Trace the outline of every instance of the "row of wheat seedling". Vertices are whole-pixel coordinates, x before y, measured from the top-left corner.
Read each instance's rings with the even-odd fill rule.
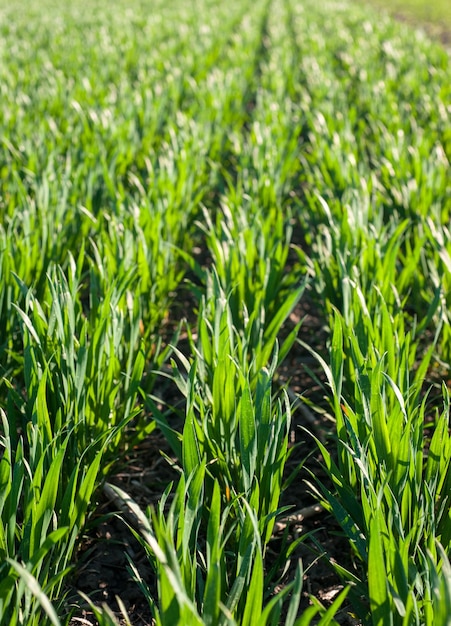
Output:
[[[338,140],[351,131],[331,116],[329,129],[327,116],[319,117],[325,136],[308,161],[321,166],[321,175],[307,162],[308,184],[317,192],[340,198],[341,191],[326,168],[333,168],[350,198],[335,202],[336,216],[322,198],[317,206],[311,199],[312,213],[300,215],[304,225],[326,221],[327,228],[313,244],[312,265],[320,294],[329,312],[332,332],[330,363],[323,362],[331,391],[338,438],[338,460],[334,461],[330,452],[318,441],[335,490],[320,485],[319,496],[342,525],[361,566],[354,572],[346,571],[338,562],[336,569],[351,586],[350,596],[357,615],[374,623],[447,623],[450,597],[448,552],[449,546],[449,408],[447,392],[444,387],[444,406],[428,424],[431,408],[422,392],[422,381],[428,373],[434,351],[446,356],[446,285],[438,285],[436,279],[448,259],[445,246],[437,247],[437,232],[431,237],[432,222],[425,217],[425,205],[432,201],[438,220],[435,228],[445,240],[447,174],[449,166],[440,133],[434,137],[434,125],[424,143],[419,143],[418,154],[427,153],[430,141],[435,142],[433,155],[441,158],[424,182],[420,171],[416,185],[421,203],[417,209],[409,192],[395,209],[389,188],[373,157],[361,166],[357,180],[353,180],[356,168],[348,168],[351,178],[347,180],[342,163],[323,159],[321,150],[329,149],[331,138]],[[211,279],[214,292],[230,307],[236,330],[240,309],[254,323],[255,294],[262,283],[253,276],[253,229],[242,218],[241,206],[224,207],[214,228],[207,228],[207,240],[216,269]],[[239,422],[241,388],[225,374],[220,387],[236,398],[219,422],[229,461],[221,470],[221,476],[228,476],[233,465],[234,431],[230,426],[230,413]],[[265,151],[273,144],[264,142],[261,150],[255,147],[240,188],[263,207],[268,196],[259,186],[265,179]],[[196,442],[195,467],[206,450],[204,442],[215,441],[214,435],[193,430],[191,386],[184,391],[189,399],[186,426],[182,438]],[[208,396],[197,406],[205,432],[213,430],[218,421],[205,407],[215,407],[214,384],[222,365],[218,360]],[[204,379],[204,354],[193,344],[194,362],[185,364],[189,373],[200,368]],[[413,117],[411,112],[407,119],[398,120],[396,134],[407,133]],[[260,261],[271,276],[271,256],[261,246]],[[253,131],[260,131],[259,116],[266,106],[257,100]],[[210,461],[220,466],[224,453],[216,444]],[[351,145],[369,140],[353,129],[349,136]],[[378,190],[371,199],[361,182],[367,178]],[[248,459],[240,447],[243,476],[248,474]],[[408,164],[400,162],[399,177],[408,176]],[[397,136],[382,132],[384,142],[396,143]],[[353,164],[354,151],[350,150],[339,155]],[[253,363],[266,345],[261,335]],[[199,337],[208,338],[204,320],[200,322]],[[230,286],[229,296],[216,288],[222,282]],[[418,275],[416,259],[425,265],[424,276]],[[411,212],[403,222],[400,210],[408,207]],[[322,92],[317,101],[318,108],[327,103]],[[277,289],[265,291],[277,303]],[[221,336],[221,324],[215,316],[215,329]],[[230,496],[230,483],[223,486],[227,500]],[[240,153],[247,166],[246,143]],[[442,130],[441,109],[435,124]],[[273,129],[266,116],[265,134]],[[264,223],[257,222],[260,234],[266,232]],[[340,72],[332,73],[340,89]],[[331,305],[338,306],[343,313],[333,313]],[[209,316],[204,308],[199,309],[203,319]],[[250,486],[243,483],[242,493],[247,494]],[[379,110],[374,112],[374,119],[381,119]],[[271,316],[264,319],[271,329]],[[264,85],[264,67],[259,77]],[[418,93],[419,106],[425,95]],[[273,175],[272,184],[282,181]],[[382,39],[384,31],[373,34]],[[346,34],[346,18],[341,32]],[[336,54],[329,39],[331,54]],[[211,358],[210,339],[207,351]]]
[[[344,601],[363,624],[446,624],[451,610],[450,434],[448,390],[429,392],[422,382],[449,372],[451,306],[449,60],[440,48],[388,21],[377,23],[362,9],[331,1],[321,8],[309,0],[265,1],[221,7],[205,0],[200,7],[137,4],[134,11],[98,0],[91,14],[79,2],[71,8],[51,8],[25,23],[9,13],[3,46],[2,95],[5,101],[0,238],[0,406],[2,413],[0,475],[0,618],[4,624],[65,623],[71,612],[66,592],[80,533],[95,504],[95,496],[123,451],[159,428],[166,437],[180,481],[167,487],[156,509],[144,511],[121,488],[109,486],[137,522],[132,528],[148,555],[157,583],[143,579],[130,561],[156,624],[329,624]],[[336,438],[315,443],[331,480],[307,486],[339,523],[350,543],[347,560],[334,566],[345,585],[328,610],[312,597],[310,608],[299,610],[304,575],[295,550],[306,539],[284,540],[275,563],[267,558],[276,520],[288,511],[279,505],[284,488],[299,477],[286,475],[293,412],[287,394],[273,389],[277,369],[303,333],[299,323],[279,341],[280,330],[308,289],[330,330],[329,351],[310,345],[323,368]],[[182,429],[174,428],[173,410],[156,402],[160,369],[171,356],[169,375],[185,399]],[[197,321],[187,323],[188,353],[177,347],[179,308],[174,298],[186,274]],[[92,607],[99,624],[115,623],[111,610]]]
[[[185,70],[198,62],[183,53],[184,66],[172,69],[164,60],[187,47],[172,29],[162,32],[160,20],[141,16],[146,29],[138,40],[133,35],[138,26],[129,20],[124,31],[123,14],[112,14],[108,21],[106,5],[93,15],[83,15],[81,4],[71,12],[53,12],[17,26],[13,16],[4,50],[4,122],[1,248],[1,342],[2,405],[0,611],[2,624],[56,623],[66,615],[65,586],[86,514],[94,507],[93,495],[114,460],[131,440],[144,438],[156,425],[136,412],[138,388],[151,389],[152,376],[142,377],[165,358],[159,333],[183,271],[177,250],[192,247],[191,221],[200,199],[208,194],[226,125],[213,126],[215,108],[227,110],[228,93],[194,125],[189,121],[203,111],[196,94],[184,80]],[[144,41],[149,34],[152,46],[161,35],[161,57],[147,65]],[[195,17],[190,11],[185,16],[188,41],[194,37]],[[78,48],[77,56],[65,44],[68,39]],[[91,56],[100,42],[101,56]],[[44,73],[48,82],[39,84]]]
[[[305,183],[311,211],[300,218],[313,233],[311,262],[318,294],[328,313],[331,335],[329,357],[323,361],[337,433],[337,454],[318,442],[333,486],[315,485],[319,497],[340,523],[360,566],[354,571],[345,571],[339,562],[335,567],[345,580],[353,582],[350,596],[354,609],[364,623],[369,619],[374,624],[448,624],[450,611],[451,583],[449,561],[451,520],[449,503],[450,479],[449,389],[430,390],[434,368],[449,373],[449,249],[447,236],[450,222],[449,62],[444,51],[387,23],[375,28],[362,14],[343,12],[337,33],[326,38],[322,26],[306,40],[304,30],[298,34],[299,40],[318,62],[318,47],[323,46],[324,63],[309,77],[305,107],[312,145],[306,159]]]
[[[23,25],[17,34],[13,25],[7,35],[17,35],[6,65],[5,97],[10,113],[5,122],[1,269],[2,379],[1,620],[9,624],[56,623],[67,614],[64,592],[76,544],[95,491],[122,449],[149,433],[156,425],[136,409],[138,391],[144,397],[152,390],[153,378],[148,372],[164,359],[159,332],[175,290],[183,274],[183,262],[195,239],[193,216],[205,217],[198,209],[200,201],[211,207],[230,182],[230,172],[239,172],[235,153],[258,91],[261,34],[268,19],[268,6],[260,4],[250,19],[241,8],[227,24],[223,38],[216,39],[217,19],[210,10],[210,24],[198,24],[194,13],[178,16],[185,23],[186,41],[171,29],[162,34],[160,20],[124,23],[113,14],[107,21],[100,9],[90,16],[66,12]],[[280,287],[287,250],[281,242],[287,226],[267,219],[256,206],[255,224],[268,224],[256,241],[246,232],[252,211],[231,216],[216,242],[216,274],[200,280],[211,283],[202,324],[204,364],[189,366],[188,420],[182,443],[165,428],[184,473],[167,523],[164,497],[153,531],[175,569],[181,551],[170,545],[164,531],[184,520],[183,576],[174,587],[182,611],[199,611],[212,622],[220,615],[254,617],[256,599],[263,603],[263,553],[270,536],[279,497],[288,436],[289,408],[283,401],[274,402],[265,365],[273,354],[278,328],[301,292],[293,291],[283,312],[266,295],[267,288]],[[164,556],[156,567],[162,587],[157,612],[164,621],[175,619],[165,580]],[[161,39],[160,57],[147,62],[133,29],[145,25],[153,43]],[[199,563],[196,555],[201,517],[217,542]],[[226,247],[242,228],[244,237],[237,257],[229,263]],[[255,293],[242,270],[250,262],[262,287]],[[289,586],[265,612],[274,620]],[[79,57],[63,46],[67,38],[76,43],[83,31]],[[289,615],[295,618],[301,580],[299,572]],[[214,216],[202,233],[215,248]],[[201,425],[212,424],[202,450],[199,419],[208,410]],[[243,286],[225,306],[236,280],[244,278]],[[191,58],[187,42],[201,36]],[[103,55],[92,57],[92,42],[99,43]],[[153,539],[149,546],[154,560],[161,555]],[[164,61],[180,53],[180,68]],[[275,255],[273,269],[258,256]],[[241,476],[240,454],[246,455],[246,476]],[[185,497],[195,509],[191,520],[185,509]],[[253,356],[255,344],[264,340],[260,357]],[[271,242],[264,239],[274,224],[278,228]],[[29,63],[35,49],[29,42],[36,42],[38,64]],[[244,28],[238,36],[232,29],[243,19]],[[44,86],[38,83],[44,67],[48,78]],[[222,401],[225,381],[231,397]],[[221,342],[213,348],[220,324]],[[207,576],[201,593],[201,571]],[[29,98],[39,84],[39,97]],[[253,593],[246,599],[251,578]],[[170,588],[177,577],[169,573]],[[214,312],[224,300],[224,311]],[[275,440],[267,437],[276,428]],[[208,408],[213,387],[213,405]]]
[[[158,623],[226,624],[307,623],[319,612],[324,623],[329,623],[347,593],[347,588],[328,612],[318,603],[301,617],[297,617],[302,587],[302,569],[298,564],[294,580],[276,591],[279,579],[300,541],[286,542],[277,562],[267,568],[267,549],[277,517],[285,512],[279,503],[284,481],[284,467],[290,454],[289,443],[291,412],[287,395],[275,395],[271,382],[276,369],[294,343],[299,327],[295,328],[279,348],[277,341],[279,331],[305,290],[304,270],[298,266],[291,274],[287,272],[291,227],[286,184],[299,166],[292,154],[293,147],[287,111],[289,101],[279,105],[277,89],[287,78],[273,84],[272,66],[281,50],[273,39],[258,59],[258,83],[255,87],[252,117],[231,149],[233,170],[227,162],[219,173],[228,184],[213,211],[207,206],[198,222],[211,260],[211,270],[192,263],[197,282],[193,290],[198,299],[197,326],[189,335],[190,355],[175,351],[171,374],[187,401],[182,433],[172,430],[169,416],[161,413],[155,417],[170,443],[182,476],[167,512],[168,491],[156,512],[144,513],[131,504],[141,523],[142,541],[158,574],[157,600],[147,593]],[[273,34],[278,18],[265,7],[259,36],[283,38],[283,30]],[[277,132],[279,150],[268,155]],[[127,494],[116,488],[116,492],[127,502]]]

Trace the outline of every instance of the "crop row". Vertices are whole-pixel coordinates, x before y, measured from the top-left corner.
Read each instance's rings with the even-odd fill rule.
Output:
[[[337,614],[355,615],[361,624],[448,624],[451,607],[451,467],[449,372],[451,365],[451,87],[449,58],[443,49],[410,29],[349,3],[279,0],[185,3],[104,1],[60,7],[27,0],[24,16],[5,4],[0,11],[1,168],[0,224],[0,623],[17,625],[69,623],[78,602],[68,592],[80,538],[101,487],[114,497],[147,555],[155,577],[145,581],[130,562],[156,624],[336,624]],[[276,562],[268,558],[276,522],[288,513],[283,505],[293,484],[313,495],[337,522],[350,547],[343,562],[331,563],[344,588],[328,608],[312,597],[308,607],[300,609],[305,574],[296,552],[310,538],[284,535]],[[328,479],[318,480],[306,452],[291,475],[287,461],[301,452],[290,444],[295,409],[290,388],[279,390],[278,368],[297,347],[314,356],[322,373],[309,372],[323,386],[325,399],[302,393],[298,399],[332,420],[334,435],[326,440],[309,433]],[[143,510],[125,491],[107,482],[124,452],[152,435],[156,428],[164,434],[179,481],[166,487],[155,510]],[[289,317],[308,298],[328,329],[325,346]],[[161,376],[169,377],[183,399],[183,411],[165,405],[160,393]],[[110,609],[90,606],[100,625],[117,622]],[[311,482],[300,487],[299,470],[311,467]]]

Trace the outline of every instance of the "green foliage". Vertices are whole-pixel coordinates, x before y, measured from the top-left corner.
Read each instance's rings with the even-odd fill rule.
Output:
[[[157,595],[152,597],[146,580],[139,581],[158,624],[332,624],[345,599],[364,624],[448,624],[450,611],[450,481],[449,382],[451,363],[451,150],[449,54],[422,34],[360,5],[332,0],[270,0],[190,3],[140,0],[54,2],[25,0],[22,11],[0,0],[0,88],[2,99],[0,162],[0,621],[19,626],[68,623],[72,609],[66,605],[67,581],[84,524],[96,505],[96,492],[123,453],[159,427],[170,444],[180,476],[177,486],[167,486],[157,510],[144,512],[122,491],[115,492],[137,522],[137,532],[156,574]],[[284,390],[275,391],[274,380],[298,338],[322,362],[336,437],[331,444],[317,440],[330,481],[312,488],[347,536],[356,570],[334,563],[346,586],[328,609],[315,600],[299,615],[304,571],[299,563],[291,581],[280,578],[305,536],[283,545],[275,565],[267,560],[276,520],[287,511],[279,502],[297,476],[286,477],[293,409]],[[182,427],[174,429],[171,410],[158,403],[160,372],[175,381],[184,398]],[[306,301],[329,331],[328,346],[322,346],[298,324]],[[109,608],[90,605],[99,625],[118,622]]]
[[[7,391],[6,412],[2,412],[2,454],[0,465],[2,491],[0,536],[2,616],[14,624],[21,614],[25,623],[41,623],[40,605],[52,623],[57,623],[50,599],[60,597],[64,578],[70,570],[76,540],[90,507],[94,492],[114,453],[119,449],[126,424],[132,419],[144,362],[136,346],[130,346],[126,355],[122,330],[123,318],[115,307],[121,291],[113,285],[102,304],[92,328],[83,314],[79,296],[76,269],[73,264],[69,279],[57,268],[49,279],[49,302],[40,303],[28,291],[25,296],[27,311],[17,309],[22,324],[24,381],[3,381]],[[21,382],[24,386],[22,395],[15,389]],[[124,383],[117,385],[123,370]]]
[[[334,332],[331,345],[330,366],[323,362],[332,391],[337,430],[338,462],[334,461],[331,454],[322,443],[318,442],[334,491],[320,484],[317,492],[326,507],[336,516],[357,556],[364,564],[363,574],[358,586],[367,585],[373,624],[435,623],[446,609],[448,599],[446,593],[431,607],[432,579],[446,588],[447,580],[441,572],[444,554],[448,554],[451,546],[451,530],[448,499],[451,475],[451,441],[449,433],[449,393],[443,388],[444,406],[431,424],[427,425],[428,406],[427,395],[420,397],[418,379],[403,388],[391,377],[386,357],[379,355],[375,343],[362,355],[357,334],[337,312],[334,321]],[[343,393],[343,362],[346,358],[352,360],[355,376],[354,394]],[[408,376],[408,363],[397,362],[398,379],[402,384]],[[425,371],[430,357],[429,352],[418,366],[417,372]],[[397,337],[401,355],[410,336]],[[356,608],[366,620],[366,609],[356,599]],[[350,348],[345,359],[343,349],[345,335],[348,339]]]

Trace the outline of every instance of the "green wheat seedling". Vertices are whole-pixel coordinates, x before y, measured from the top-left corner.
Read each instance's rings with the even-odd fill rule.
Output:
[[[333,395],[334,412],[337,425],[338,460],[318,441],[335,492],[320,484],[318,492],[326,508],[334,514],[341,525],[357,558],[363,562],[362,579],[337,566],[337,571],[357,585],[356,590],[368,597],[371,620],[375,624],[437,623],[447,606],[447,595],[437,599],[436,586],[447,587],[446,571],[442,576],[443,554],[448,554],[451,544],[451,531],[448,496],[451,485],[451,440],[449,434],[449,397],[444,387],[444,408],[428,426],[426,419],[428,414],[427,395],[422,398],[418,392],[419,380],[412,381],[411,386],[401,390],[389,373],[389,360],[370,345],[366,354],[362,354],[357,334],[345,325],[342,316],[335,314],[330,366],[323,363]],[[343,393],[343,340],[345,333],[351,349],[347,358],[353,361],[355,369],[355,394]],[[356,611],[366,620],[367,606],[354,596]],[[399,362],[398,367],[408,367]]]
[[[431,219],[428,219],[426,232],[429,241],[433,248],[434,254],[427,259],[428,267],[428,273],[434,286],[442,291],[444,296],[445,304],[443,308],[443,333],[438,348],[439,355],[448,371],[451,366],[451,320],[449,311],[451,307],[451,234],[450,229],[447,225],[440,226]]]
[[[278,509],[284,466],[289,455],[288,440],[291,418],[291,412],[287,398],[273,398],[272,377],[279,360],[276,344],[273,345],[274,355],[271,363],[257,371],[255,361],[249,361],[250,349],[233,325],[232,315],[226,301],[217,301],[214,327],[209,326],[202,317],[198,347],[193,343],[194,357],[190,362],[180,351],[175,351],[187,373],[182,373],[173,361],[173,377],[186,398],[187,406],[182,438],[173,433],[163,415],[157,413],[156,420],[163,429],[186,473],[190,474],[203,461],[207,462],[209,474],[219,481],[224,497],[243,494],[249,497],[255,492],[259,504],[257,508],[264,546],[269,541]]]
[[[68,233],[55,232],[52,228],[59,217],[52,213],[47,206],[37,207],[35,202],[29,197],[22,198],[21,194],[17,192],[22,201],[11,216],[6,215],[0,228],[0,273],[1,277],[0,298],[0,330],[2,339],[0,343],[0,354],[2,362],[9,370],[14,369],[15,364],[13,354],[20,346],[20,334],[14,309],[14,305],[24,304],[24,297],[14,275],[19,276],[24,283],[29,285],[33,284],[34,292],[38,299],[42,298],[46,289],[46,274],[49,269],[51,261],[63,260],[62,250],[57,248],[60,239],[69,241]],[[80,234],[84,228],[79,223]]]
[[[206,211],[204,215],[207,247],[210,251],[214,265],[215,277],[221,289],[226,292],[234,324],[239,329],[248,332],[251,324],[244,330],[247,320],[254,317],[257,333],[262,326],[266,335],[272,338],[276,337],[282,324],[303,293],[306,284],[298,285],[299,273],[295,271],[286,272],[290,244],[291,230],[280,210],[274,208],[263,213],[250,203],[244,207],[223,205],[214,224]],[[216,295],[218,288],[214,285],[209,289],[208,298]],[[259,339],[256,335],[251,343],[256,346]]]
[[[293,345],[301,326],[301,321],[291,330],[279,347],[278,336],[283,325],[304,293],[306,282],[287,291],[283,300],[281,290],[278,308],[273,307],[268,289],[259,289],[254,285],[253,308],[248,308],[247,303],[238,297],[234,283],[223,286],[215,268],[207,277],[207,290],[199,310],[197,335],[198,339],[197,345],[192,343],[193,352],[202,354],[202,375],[206,376],[207,385],[211,385],[216,362],[231,349],[230,354],[234,355],[234,350],[244,372],[249,372],[251,385],[258,371],[270,363],[277,349],[277,365],[281,364]]]
[[[105,295],[91,324],[83,313],[76,266],[73,264],[69,281],[58,267],[49,279],[49,305],[40,304],[29,291],[26,298],[27,310],[17,309],[23,326],[24,348],[24,380],[28,393],[28,404],[33,404],[40,393],[48,387],[51,392],[47,398],[48,412],[46,431],[50,435],[69,427],[78,429],[75,440],[81,453],[93,441],[105,435],[119,424],[125,416],[131,417],[135,409],[134,404],[145,361],[137,343],[139,320],[131,320],[135,328],[130,333],[125,333],[126,320],[125,313],[119,305],[131,281],[130,275],[125,275]],[[124,344],[124,338],[127,334],[135,341],[130,345]],[[126,412],[118,412],[118,408],[122,403]],[[123,377],[123,384],[119,385],[119,379]]]
[[[342,386],[338,392],[352,396],[359,373],[358,363],[366,361],[370,367],[375,367],[379,359],[384,359],[384,372],[395,384],[402,394],[412,405],[416,403],[422,391],[422,383],[430,371],[437,344],[440,339],[444,320],[444,311],[440,290],[436,291],[435,298],[430,304],[428,314],[418,324],[409,320],[402,307],[397,310],[386,302],[381,292],[375,287],[368,293],[370,304],[366,300],[363,291],[357,282],[349,281],[349,305],[344,316],[343,349],[338,346],[333,335],[331,346],[334,357],[342,350],[351,357],[340,360],[337,356],[337,361],[342,369]],[[434,336],[429,329],[433,322],[435,328]],[[334,317],[330,317],[335,328]]]
[[[253,508],[255,502],[239,497],[224,505],[219,482],[214,480],[212,495],[206,502],[206,488],[207,468],[204,461],[187,477],[182,475],[168,510],[169,487],[156,510],[145,513],[120,488],[112,487],[133,512],[138,522],[140,531],[135,533],[148,553],[149,559],[158,574],[157,597],[153,596],[147,584],[130,561],[131,568],[148,600],[157,624],[190,624],[204,626],[209,624],[251,626],[257,619],[259,624],[279,624],[283,607],[285,611],[284,623],[299,626],[310,624],[315,615],[321,615],[324,624],[336,624],[333,617],[346,596],[347,588],[328,610],[318,602],[297,619],[302,583],[302,566],[298,564],[295,579],[280,591],[269,594],[264,572],[264,559],[257,516]],[[232,513],[233,509],[239,510],[239,519]]]
[[[200,297],[197,330],[198,341],[190,340],[192,352],[199,355],[198,374],[204,379],[206,386],[212,388],[217,361],[229,354],[238,360],[244,372],[249,372],[250,382],[253,386],[259,371],[268,365],[273,356],[281,328],[303,295],[307,282],[297,269],[287,274],[287,261],[289,250],[290,230],[279,210],[274,209],[265,217],[252,204],[245,208],[223,209],[215,227],[209,215],[205,212],[206,241],[215,262],[211,270],[197,269],[205,285],[205,295]],[[283,361],[295,340],[302,323],[298,323],[288,334],[277,353],[277,366]]]
[[[72,569],[71,562],[77,536],[83,524],[95,488],[99,480],[102,446],[93,445],[75,462],[70,457],[71,433],[64,436],[58,433],[50,443],[39,423],[45,420],[45,407],[42,403],[36,405],[34,414],[23,436],[18,437],[10,428],[9,419],[15,426],[11,413],[2,413],[2,457],[0,463],[1,497],[0,518],[0,546],[1,558],[0,613],[5,623],[39,625],[47,618],[49,623],[58,624],[57,609],[60,616],[64,613],[63,581]]]
[[[49,279],[48,302],[38,303],[29,290],[25,295],[26,310],[16,309],[22,324],[23,345],[24,397],[14,389],[20,381],[3,381],[7,388],[6,411],[2,413],[1,502],[1,548],[2,554],[1,615],[11,623],[41,624],[44,613],[55,624],[55,609],[52,600],[63,610],[62,584],[70,569],[76,538],[83,525],[94,492],[123,439],[124,428],[136,413],[136,400],[144,362],[137,345],[125,347],[121,330],[125,321],[116,306],[121,294],[120,286],[112,288],[106,296],[95,326],[91,326],[83,314],[79,294],[76,268],[74,264],[68,280],[57,267]],[[122,290],[128,285],[124,280]]]
[[[285,464],[290,454],[288,443],[291,419],[290,406],[287,397],[275,398],[272,389],[272,377],[279,361],[276,342],[272,347],[274,351],[272,362],[258,371],[252,354],[250,341],[246,334],[234,327],[232,313],[223,294],[223,299],[216,299],[210,303],[216,309],[213,325],[208,324],[207,314],[200,317],[200,329],[197,344],[192,338],[193,358],[189,361],[179,350],[174,350],[187,373],[182,373],[173,361],[172,376],[186,398],[186,415],[182,436],[175,433],[161,414],[156,413],[155,418],[165,433],[180,463],[184,476],[192,476],[200,466],[205,466],[203,494],[206,508],[213,506],[213,500],[220,497],[221,506],[227,511],[226,519],[227,551],[234,555],[241,550],[243,515],[246,519],[246,503],[252,508],[252,526],[258,533],[259,550],[264,554],[272,535],[275,521],[284,511],[279,505]],[[300,540],[287,548],[287,558]]]
[[[327,220],[319,229],[319,235],[312,256],[313,270],[316,278],[315,285],[329,312],[334,305],[346,316],[346,321],[351,325],[355,310],[361,310],[357,305],[358,300],[365,299],[364,307],[374,319],[379,316],[375,313],[382,298],[390,314],[395,314],[401,307],[406,313],[404,323],[410,321],[409,325],[417,328],[417,332],[426,330],[435,314],[440,302],[442,288],[440,284],[428,282],[427,259],[433,255],[433,250],[425,234],[420,235],[408,220],[398,223],[391,219],[385,226],[377,216],[372,216],[368,197],[363,205],[355,198],[352,203],[343,205],[338,219],[324,199],[320,198],[321,212]],[[360,291],[360,296],[356,297],[356,290]]]
[[[212,405],[195,396],[195,381],[190,395],[185,426],[183,431],[182,456],[184,470],[189,473],[204,459],[209,465],[209,473],[219,481],[225,499],[241,494],[250,499],[254,499],[264,546],[271,536],[276,516],[279,512],[279,501],[283,478],[283,471],[288,455],[288,433],[290,422],[290,415],[288,403],[283,406],[280,401],[273,403],[270,381],[267,372],[262,371],[253,397],[249,384],[244,377],[234,375],[234,379],[230,379],[231,371],[219,364],[213,390]],[[228,400],[220,397],[219,383],[222,374],[229,378],[223,380],[227,394],[233,393]]]

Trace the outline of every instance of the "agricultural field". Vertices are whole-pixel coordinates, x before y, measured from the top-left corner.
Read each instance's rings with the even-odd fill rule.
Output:
[[[449,50],[451,47],[451,3],[447,0],[436,0],[429,2],[422,0],[371,0],[372,4],[388,11],[399,19],[410,23],[427,31],[432,37],[440,39]]]
[[[23,1],[20,9],[0,0],[0,172],[0,625],[306,626],[310,625],[449,626],[451,611],[451,429],[451,70],[449,54],[439,42],[362,4],[336,0],[199,0],[195,3],[161,0]]]
[[[451,20],[451,6],[448,0],[436,0],[433,2],[425,2],[425,0],[392,0],[392,2],[384,2],[384,0],[371,0],[380,4],[384,4],[388,8],[395,11],[402,11],[411,14],[424,21],[433,21],[437,23],[441,22],[449,25]]]

